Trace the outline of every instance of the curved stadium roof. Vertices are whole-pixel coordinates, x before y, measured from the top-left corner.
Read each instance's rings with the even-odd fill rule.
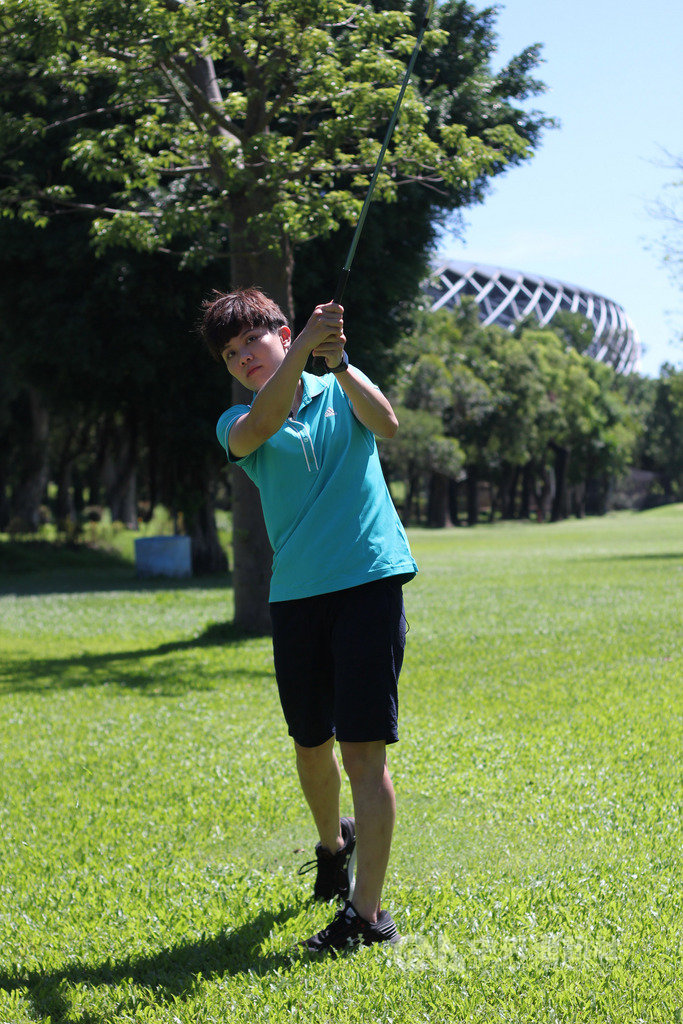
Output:
[[[580,313],[593,323],[595,334],[586,354],[610,365],[618,372],[629,372],[637,368],[640,352],[640,341],[634,325],[622,307],[612,300],[581,287],[516,270],[457,261],[436,262],[426,285],[426,292],[431,302],[431,309],[450,308],[458,304],[462,295],[473,296],[478,306],[480,319],[483,325],[497,324],[509,329],[517,322],[531,314],[535,315],[541,327],[549,326],[555,314],[561,310]]]

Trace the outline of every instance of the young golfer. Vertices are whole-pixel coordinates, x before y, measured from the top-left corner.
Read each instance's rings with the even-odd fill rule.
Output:
[[[374,435],[391,438],[399,425],[389,402],[361,371],[350,365],[345,350],[342,307],[331,303],[318,306],[295,341],[281,309],[258,289],[248,288],[205,301],[201,328],[210,351],[240,383],[256,393],[250,405],[235,405],[220,416],[216,431],[230,461],[239,464],[259,488],[267,530],[274,554],[270,595],[275,671],[281,704],[295,748],[299,779],[319,835],[313,866],[318,867],[313,896],[326,901],[338,896],[345,902],[329,926],[302,943],[311,952],[399,940],[394,920],[380,905],[395,819],[395,797],[386,762],[386,744],[397,741],[397,684],[403,658],[406,627],[401,586],[418,571],[381,471]],[[336,737],[351,786],[355,817],[339,817],[340,771],[334,747]],[[320,378],[303,371],[310,353],[324,358],[329,372]],[[354,888],[353,859],[357,858]]]

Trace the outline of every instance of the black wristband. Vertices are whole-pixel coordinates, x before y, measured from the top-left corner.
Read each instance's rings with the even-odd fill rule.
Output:
[[[341,361],[336,367],[332,368],[328,367],[327,371],[332,373],[337,374],[344,372],[348,369],[349,363],[349,359],[348,355],[345,350],[342,350],[342,356]]]

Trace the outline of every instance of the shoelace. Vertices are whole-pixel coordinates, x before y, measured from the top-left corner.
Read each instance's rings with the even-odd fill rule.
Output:
[[[329,851],[322,849],[320,853],[313,859],[306,862],[299,867],[297,873],[303,875],[320,866],[324,869],[333,870],[336,865],[338,856],[342,851],[346,852],[346,845],[333,854]]]
[[[318,864],[317,858],[306,862],[299,867],[297,873],[299,875],[303,875],[307,873],[316,868]]]
[[[364,922],[351,905],[346,905],[339,910],[330,924],[325,928],[321,934],[326,939],[333,935],[339,930],[342,923],[349,930],[353,922],[357,920],[361,929]]]

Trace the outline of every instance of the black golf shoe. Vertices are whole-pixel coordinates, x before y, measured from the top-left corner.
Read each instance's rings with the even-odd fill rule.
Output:
[[[369,946],[377,943],[398,944],[400,937],[395,924],[387,910],[380,911],[376,922],[370,922],[359,916],[350,901],[347,901],[343,908],[339,910],[330,925],[300,944],[303,949],[310,953],[330,953],[336,956],[339,952],[350,951],[359,946]]]
[[[334,853],[319,843],[315,847],[316,858],[302,865],[297,873],[302,874],[317,868],[317,872],[313,895],[316,900],[329,901],[337,897],[344,900],[349,899],[353,892],[356,838],[355,831],[355,820],[351,817],[342,817],[340,823],[344,846]]]

